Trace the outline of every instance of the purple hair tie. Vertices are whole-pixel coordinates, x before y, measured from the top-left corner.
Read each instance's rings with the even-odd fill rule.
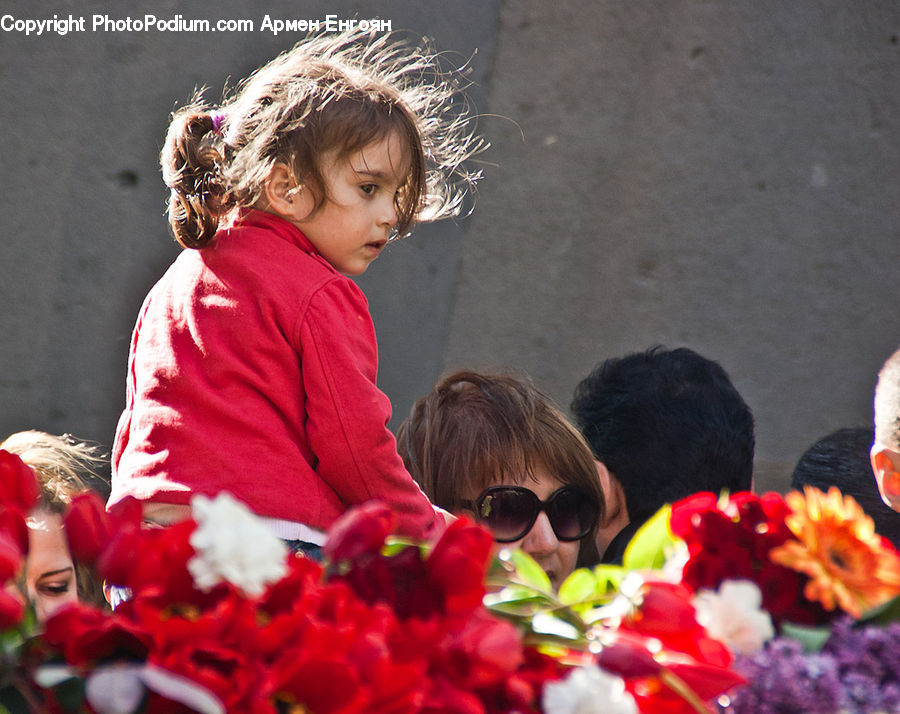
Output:
[[[225,113],[221,110],[216,110],[209,113],[212,123],[212,131],[216,134],[221,134],[221,130],[226,118]]]

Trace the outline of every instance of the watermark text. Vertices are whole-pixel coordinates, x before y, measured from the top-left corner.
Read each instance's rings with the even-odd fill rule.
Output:
[[[346,18],[331,14],[312,19],[274,17],[267,14],[258,22],[248,18],[240,19],[220,19],[188,18],[180,14],[164,17],[149,14],[120,17],[104,14],[95,14],[88,16],[67,15],[38,18],[22,18],[8,13],[0,16],[0,31],[35,36],[54,34],[64,36],[73,33],[99,32],[112,33],[140,33],[159,32],[182,33],[235,32],[265,32],[276,36],[283,33],[338,32],[352,30],[367,32],[389,32],[393,29],[391,20]]]

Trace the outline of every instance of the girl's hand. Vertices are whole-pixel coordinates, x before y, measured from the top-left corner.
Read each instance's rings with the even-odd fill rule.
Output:
[[[434,522],[426,537],[431,541],[436,542],[451,523],[456,520],[456,516],[442,508],[432,504],[436,516]]]

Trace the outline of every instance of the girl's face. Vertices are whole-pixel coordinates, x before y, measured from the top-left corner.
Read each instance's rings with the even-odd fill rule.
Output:
[[[290,215],[284,216],[301,230],[322,256],[338,271],[350,276],[361,275],[383,250],[398,219],[395,203],[396,194],[404,182],[406,162],[401,141],[397,134],[393,133],[342,159],[337,159],[334,154],[325,156],[322,169],[328,197],[317,211],[313,212],[315,200],[307,187],[301,187],[292,197]]]
[[[575,568],[580,546],[580,541],[560,541],[554,531],[546,513],[543,509],[538,515],[531,529],[519,540],[514,542],[498,544],[497,547],[518,547],[531,556],[547,574],[556,589]],[[493,486],[505,485],[524,487],[532,491],[540,501],[545,501],[556,491],[566,485],[540,464],[535,464],[534,476],[521,483],[516,483],[507,480],[489,484]],[[469,494],[467,500],[475,501],[482,493],[478,492]]]
[[[29,532],[29,551],[25,566],[25,585],[27,594],[35,606],[38,621],[43,622],[61,606],[78,600],[75,568],[67,544],[60,515],[43,510],[33,511],[28,520]]]

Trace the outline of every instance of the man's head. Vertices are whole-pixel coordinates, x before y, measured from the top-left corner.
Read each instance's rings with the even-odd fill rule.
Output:
[[[716,363],[686,348],[671,350],[656,347],[647,351],[605,361],[578,385],[571,407],[576,421],[596,456],[622,486],[629,517],[633,521],[647,518],[663,505],[697,492],[728,490],[732,492],[751,489],[754,446],[754,424],[751,411],[734,387],[725,371]]]
[[[797,462],[792,475],[791,488],[800,491],[805,486],[812,486],[826,493],[830,487],[835,486],[845,495],[852,496],[874,523],[876,532],[890,540],[895,544],[900,543],[900,515],[885,505],[879,493],[870,463],[870,450],[873,440],[873,427],[840,428],[822,438],[807,449]]]
[[[874,442],[869,456],[882,499],[895,510],[900,511],[900,349],[888,358],[879,373],[874,399]]]

